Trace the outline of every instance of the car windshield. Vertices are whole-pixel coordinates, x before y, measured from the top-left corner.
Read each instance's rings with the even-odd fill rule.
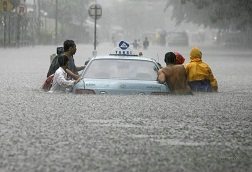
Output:
[[[157,65],[153,62],[149,61],[136,60],[128,59],[96,59],[92,61],[91,61],[83,76],[84,78],[103,79],[113,79],[134,80],[140,80],[155,81],[157,78],[157,73],[158,69]]]

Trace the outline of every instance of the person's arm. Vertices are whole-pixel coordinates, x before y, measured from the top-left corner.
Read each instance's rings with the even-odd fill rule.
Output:
[[[211,68],[209,66],[208,72],[209,70],[209,74],[207,79],[209,80],[212,88],[213,92],[218,92],[218,85],[217,81],[212,72]]]
[[[74,80],[74,84],[77,84],[80,80],[84,79],[80,77],[76,80]]]
[[[65,87],[66,88],[74,85],[74,81],[72,80],[66,80],[65,76],[62,74],[61,73],[57,79],[57,83],[63,87]]]
[[[66,69],[66,73],[76,80],[79,78],[79,75],[74,74],[73,72],[68,69]]]
[[[163,71],[161,70],[163,69],[159,69],[158,74],[158,82],[163,84],[164,82],[165,84],[166,78],[166,77]]]
[[[66,87],[72,86],[76,84],[81,80],[84,79],[79,77],[77,80],[66,80],[62,74],[58,79],[58,81],[57,81],[61,86]]]
[[[218,86],[213,86],[212,88],[213,92],[218,92]]]
[[[76,70],[79,71],[84,69],[86,67],[84,66],[79,66],[81,67],[76,67]]]

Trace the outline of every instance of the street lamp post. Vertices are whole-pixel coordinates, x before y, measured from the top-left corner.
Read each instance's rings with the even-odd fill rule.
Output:
[[[58,0],[56,0],[56,4],[55,17],[55,45],[57,45],[58,41]]]
[[[46,34],[46,30],[47,18],[48,13],[46,12],[44,13],[45,21],[44,25],[45,29],[45,32]]]
[[[97,54],[96,47],[97,41],[96,36],[97,38],[96,33],[96,29],[97,19],[101,18],[102,13],[102,9],[101,5],[94,3],[96,4],[92,4],[89,8],[89,16],[94,19],[94,23],[95,21],[94,26],[94,47],[93,56],[95,57]]]
[[[33,6],[32,21],[32,46],[35,46],[35,41],[36,43],[35,38],[35,28],[36,14],[36,2],[37,1],[33,0]]]

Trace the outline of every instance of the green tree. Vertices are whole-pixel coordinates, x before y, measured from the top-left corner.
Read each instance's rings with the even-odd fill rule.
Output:
[[[173,7],[172,12],[172,18],[174,18],[178,24],[182,22],[192,22],[200,25],[204,25],[206,27],[215,28],[223,30],[232,30],[249,31],[252,26],[252,0],[168,0],[165,10],[169,7]]]

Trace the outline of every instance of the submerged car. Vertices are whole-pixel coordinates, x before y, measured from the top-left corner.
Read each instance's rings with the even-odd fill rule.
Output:
[[[182,32],[176,31],[177,32],[173,31],[175,32],[170,32],[167,37],[167,41],[169,46],[188,46],[189,44],[189,38],[186,32],[184,31],[180,31]]]
[[[157,81],[157,72],[159,69],[159,65],[155,60],[141,56],[135,55],[132,50],[128,48],[130,45],[123,41],[119,43],[119,48],[116,48],[112,54],[106,56],[102,56],[94,57],[90,60],[86,67],[80,75],[83,79],[73,87],[73,92],[77,94],[168,94],[170,91],[167,85],[161,84]]]

